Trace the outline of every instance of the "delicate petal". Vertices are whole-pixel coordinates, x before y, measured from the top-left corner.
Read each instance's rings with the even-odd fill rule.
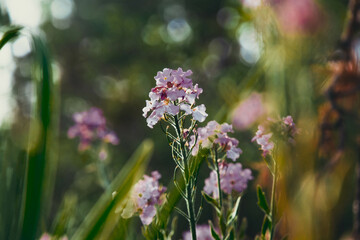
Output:
[[[233,146],[231,146],[231,147],[227,152],[227,156],[228,158],[233,160],[234,161],[239,158],[240,154],[242,154],[242,150],[239,148],[237,148]]]
[[[198,106],[193,109],[193,115],[192,113],[194,120],[200,121],[198,122],[201,122],[205,121],[205,120],[208,115],[205,111],[206,111],[206,108],[204,104],[202,104]]]
[[[184,111],[186,114],[187,115],[192,113],[192,110],[190,105],[182,103],[181,105],[180,103],[180,109]]]

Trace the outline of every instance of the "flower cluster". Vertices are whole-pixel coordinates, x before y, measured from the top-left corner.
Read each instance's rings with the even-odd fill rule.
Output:
[[[212,234],[211,233],[211,229],[209,225],[197,225],[196,228],[196,232],[197,240],[213,240]],[[187,231],[183,233],[183,240],[190,240],[192,239],[190,231]]]
[[[185,116],[192,114],[194,120],[201,122],[203,122],[207,116],[206,109],[204,105],[195,106],[195,100],[198,99],[203,90],[196,85],[194,86],[191,79],[189,77],[192,73],[191,69],[185,72],[180,68],[176,70],[166,68],[162,72],[160,70],[155,77],[156,83],[156,87],[153,88],[149,94],[150,100],[146,100],[146,107],[143,108],[143,115],[147,120],[147,124],[151,129],[165,114],[169,114],[175,116],[182,110]],[[149,116],[147,114],[151,112]]]
[[[261,147],[262,152],[263,150],[263,154],[262,154],[264,157],[269,154],[270,154],[270,152],[274,147],[274,143],[270,141],[270,139],[272,135],[272,133],[265,134],[265,128],[261,125],[259,125],[256,134],[252,139],[251,141],[253,142],[256,141]]]
[[[191,140],[189,145],[193,147],[192,154],[195,156],[198,152],[200,146],[203,148],[212,148],[213,144],[218,144],[222,149],[226,151],[226,156],[234,161],[238,158],[243,151],[237,147],[238,143],[239,143],[237,139],[229,137],[227,134],[229,132],[233,132],[232,125],[226,123],[220,124],[215,121],[210,121],[205,127],[197,129],[198,136],[197,137],[197,142],[195,136],[191,136]]]
[[[144,175],[142,179],[137,182],[134,187],[132,192],[132,196],[135,201],[136,209],[139,212],[141,221],[144,225],[148,225],[152,222],[153,218],[156,214],[156,209],[155,204],[161,204],[161,195],[166,191],[166,187],[160,186],[158,181],[161,177],[160,173],[156,171],[152,171],[151,176]]]
[[[292,117],[292,116],[289,115],[289,116],[283,118],[282,120],[286,128],[286,129],[292,138],[293,137],[294,137],[297,132],[297,129]]]
[[[70,128],[67,133],[69,138],[73,138],[78,137],[80,138],[79,150],[82,151],[87,149],[90,147],[91,143],[99,139],[103,142],[110,143],[114,145],[118,144],[119,140],[115,133],[111,131],[106,128],[106,120],[101,110],[97,108],[93,107],[86,111],[73,114],[73,120],[75,121],[75,125]]]
[[[249,96],[249,97],[239,104],[239,105],[235,110],[233,114],[233,120],[232,122],[235,128],[238,129],[243,130],[248,128],[265,113],[265,109],[263,104],[262,102],[261,95],[258,93],[254,93]]]
[[[242,165],[239,163],[230,163],[228,164],[224,162],[219,165],[220,176],[220,180],[221,190],[230,195],[233,191],[239,193],[243,192],[247,188],[247,184],[249,180],[253,179],[250,169],[242,169]],[[219,195],[217,179],[217,175],[215,169],[210,173],[210,177],[205,180],[204,190],[208,195],[212,195],[215,199],[219,198]]]
[[[266,134],[264,133],[267,131],[264,125],[259,125],[255,136],[253,137],[252,142],[256,141],[261,147],[262,152],[263,150],[263,155],[264,157],[269,154],[270,154],[270,151],[274,148],[274,144],[270,139],[274,132],[275,136],[277,136],[291,143],[295,143],[294,137],[298,132],[298,131],[294,122],[292,116],[288,115],[280,120],[267,119],[269,120],[267,124],[268,124],[267,129],[271,129],[271,132]]]

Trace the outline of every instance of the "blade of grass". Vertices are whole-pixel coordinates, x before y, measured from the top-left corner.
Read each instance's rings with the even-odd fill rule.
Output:
[[[21,228],[20,237],[22,239],[35,239],[37,233],[42,207],[42,200],[44,192],[45,169],[47,168],[46,164],[49,164],[48,158],[50,151],[49,142],[52,140],[51,125],[53,118],[53,93],[52,70],[47,50],[43,41],[40,37],[32,36],[32,45],[35,59],[34,63],[35,85],[36,83],[37,95],[36,104],[33,110],[34,120],[30,128],[30,132],[26,172],[26,180],[23,193],[23,198],[24,200],[22,209],[23,213],[23,220],[20,224]]]
[[[5,32],[2,37],[0,41],[0,48],[1,50],[3,46],[10,41],[14,39],[20,35],[20,30],[21,32],[22,27],[16,26],[12,27],[10,27],[10,29]]]
[[[114,218],[116,208],[127,196],[132,186],[143,174],[153,151],[153,142],[150,140],[144,140],[116,177],[112,182],[109,187],[96,203],[85,218],[83,222],[71,238],[75,240],[96,239],[106,239],[98,236],[102,234],[102,229],[106,228],[107,231],[115,228],[118,221]],[[112,194],[113,192],[117,192],[113,198]],[[120,217],[119,215],[115,217]]]

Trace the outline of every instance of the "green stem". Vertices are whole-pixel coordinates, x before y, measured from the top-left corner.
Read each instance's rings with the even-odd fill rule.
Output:
[[[213,161],[214,161],[215,168],[217,175],[218,189],[219,195],[219,199],[220,209],[222,209],[222,205],[223,201],[222,198],[223,198],[222,196],[220,180],[220,174],[218,160],[217,162],[218,157],[217,150],[215,146],[215,152]]]
[[[107,175],[104,163],[99,159],[95,159],[97,167],[100,183],[104,189],[107,189],[110,184],[110,182]]]
[[[194,210],[194,206],[192,196],[193,185],[194,181],[191,181],[190,177],[191,175],[188,162],[187,160],[188,156],[185,145],[181,128],[179,123],[178,116],[174,116],[174,120],[177,134],[180,142],[180,146],[182,154],[182,158],[184,167],[184,172],[186,188],[186,200],[185,198],[188,213],[189,219],[190,230],[192,235],[192,239],[195,240],[197,239],[196,234],[196,223]]]
[[[274,162],[273,160],[274,164],[274,170],[272,186],[271,201],[271,210],[270,208],[271,214],[271,231],[270,240],[272,240],[274,238],[275,220],[275,213],[276,215],[275,208],[275,196],[276,190],[277,172],[277,168],[275,160]]]

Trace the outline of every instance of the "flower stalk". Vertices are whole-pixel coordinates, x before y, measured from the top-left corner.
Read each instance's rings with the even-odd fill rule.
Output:
[[[192,174],[190,171],[188,160],[189,153],[186,148],[183,134],[183,130],[180,123],[178,116],[176,115],[174,118],[175,128],[180,145],[181,155],[181,161],[184,167],[183,175],[185,182],[186,187],[185,192],[185,200],[187,208],[189,225],[190,225],[190,230],[192,237],[193,240],[196,240],[196,222],[195,215],[194,211],[193,194],[192,190],[195,188],[194,183],[195,182],[190,179],[193,178]]]
[[[274,236],[275,224],[275,217],[276,213],[275,204],[276,199],[275,198],[276,191],[277,177],[277,167],[276,162],[277,161],[273,160],[273,165],[274,169],[272,186],[271,201],[270,215],[271,219],[271,225],[270,240],[273,240]]]

